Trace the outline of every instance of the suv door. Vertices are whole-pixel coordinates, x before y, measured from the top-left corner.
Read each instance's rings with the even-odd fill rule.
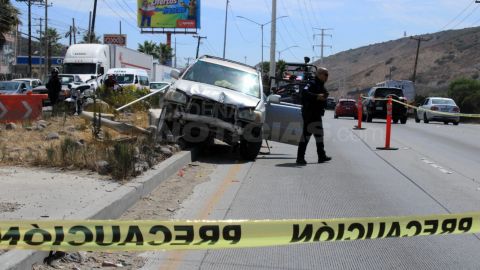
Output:
[[[276,95],[272,95],[267,99],[266,108],[266,119],[263,127],[264,139],[293,145],[298,145],[302,133],[303,121],[301,111],[302,106],[296,104],[281,102],[279,102],[280,96]]]

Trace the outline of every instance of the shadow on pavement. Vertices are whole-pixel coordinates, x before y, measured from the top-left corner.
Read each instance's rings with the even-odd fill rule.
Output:
[[[277,164],[274,166],[279,167],[286,167],[289,168],[287,167],[295,168],[293,167],[301,168],[305,166],[301,166],[297,165],[294,161],[293,163],[287,163]]]
[[[202,147],[199,151],[196,160],[201,162],[213,164],[237,164],[235,163],[242,164],[247,162],[242,160],[238,151],[234,151],[233,147],[226,144],[216,143],[210,145]]]

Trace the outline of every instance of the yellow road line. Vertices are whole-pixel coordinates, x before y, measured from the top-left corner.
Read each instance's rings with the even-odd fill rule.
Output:
[[[200,213],[196,219],[203,220],[207,219],[210,214],[223,196],[227,189],[236,178],[241,168],[241,164],[235,163],[237,164],[232,165],[227,174],[224,178],[221,184],[207,202]],[[181,262],[187,251],[173,251],[168,254],[166,261],[166,265],[162,265],[159,269],[172,270],[177,270]]]

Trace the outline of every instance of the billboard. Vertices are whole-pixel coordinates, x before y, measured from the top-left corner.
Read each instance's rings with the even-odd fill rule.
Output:
[[[137,18],[139,28],[200,28],[200,0],[137,0],[138,6],[138,13]]]
[[[103,43],[106,44],[112,44],[122,46],[126,46],[126,35],[122,34],[123,35],[117,34],[104,34],[103,39]]]

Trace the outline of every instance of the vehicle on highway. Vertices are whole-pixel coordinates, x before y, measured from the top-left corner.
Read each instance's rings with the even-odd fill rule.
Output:
[[[337,103],[338,102],[336,102],[334,97],[329,97],[327,98],[326,109],[328,109],[335,110]]]
[[[437,121],[442,122],[447,125],[451,122],[455,125],[458,125],[460,121],[460,110],[454,100],[449,98],[435,97],[429,97],[425,99],[424,104],[421,104],[415,112],[415,120],[418,124],[422,119],[424,123],[428,123],[431,121]],[[444,113],[448,113],[448,115],[445,114],[435,113],[436,111]]]
[[[18,79],[14,79],[13,81],[20,81],[26,83],[26,85],[28,89],[32,89],[43,84],[41,80],[40,79],[28,78],[22,78]]]
[[[0,81],[0,94],[24,94],[27,92],[28,88],[25,82],[19,81]]]
[[[357,120],[357,105],[355,100],[353,99],[340,99],[335,107],[334,116],[334,118],[343,117],[352,117]]]
[[[126,68],[112,68],[107,71],[107,78],[110,74],[114,75],[116,81],[121,87],[132,86],[139,90],[144,89],[149,89],[149,76],[147,72],[142,69]]]
[[[164,96],[164,103],[162,113],[159,119],[157,129],[162,137],[175,142],[185,142],[189,144],[201,144],[211,142],[216,138],[238,148],[243,159],[254,160],[259,153],[262,143],[262,135],[273,140],[295,144],[299,142],[301,131],[301,122],[300,106],[293,104],[286,104],[280,103],[280,96],[276,95],[267,98],[263,91],[262,83],[260,74],[255,68],[242,63],[211,56],[203,56],[199,58],[180,75],[179,71],[173,70],[171,74],[175,81]]]
[[[149,84],[150,90],[151,92],[156,91],[165,87],[166,86],[171,84],[168,82],[150,82],[150,86]],[[162,91],[165,92],[169,89],[167,88],[166,88]]]
[[[408,103],[403,93],[403,90],[399,88],[383,87],[372,87],[362,102],[363,113],[362,115],[363,121],[372,122],[372,118],[377,118],[386,119],[387,113],[387,98],[391,96],[393,100],[397,100],[404,103]],[[408,116],[407,108],[406,106],[396,102],[392,102],[392,119],[394,123],[398,123],[399,121],[403,124],[406,124]]]

